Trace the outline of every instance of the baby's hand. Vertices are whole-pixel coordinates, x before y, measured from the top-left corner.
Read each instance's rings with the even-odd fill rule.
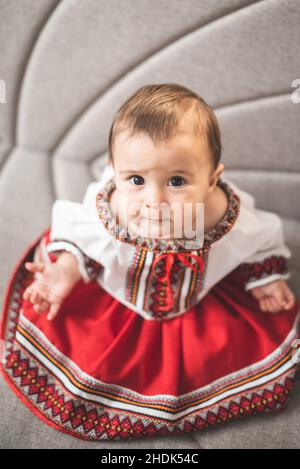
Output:
[[[295,303],[295,296],[287,284],[285,280],[279,279],[265,285],[256,287],[250,290],[252,294],[259,302],[260,309],[265,312],[277,313],[277,312],[290,309]]]
[[[78,280],[66,266],[58,263],[49,263],[41,262],[37,263],[31,262],[26,262],[25,267],[32,272],[38,272],[38,276],[26,289],[23,294],[24,299],[34,304],[34,309],[38,312],[44,312],[48,311],[47,319],[51,320],[56,316],[63,301],[73,288],[75,284]]]

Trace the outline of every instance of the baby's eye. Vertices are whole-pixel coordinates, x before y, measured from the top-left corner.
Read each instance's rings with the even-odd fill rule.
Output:
[[[132,183],[133,185],[141,185],[144,184],[136,181],[143,181],[144,181],[144,178],[140,176],[136,175],[133,176],[129,178],[129,180],[133,180],[135,181],[135,182]],[[134,183],[136,182],[138,182],[137,183],[138,184]]]
[[[179,186],[183,185],[181,183],[181,181],[185,181],[184,180],[182,177],[178,176],[173,176],[175,177],[171,177],[170,180],[171,181],[174,183],[171,185],[175,186]]]

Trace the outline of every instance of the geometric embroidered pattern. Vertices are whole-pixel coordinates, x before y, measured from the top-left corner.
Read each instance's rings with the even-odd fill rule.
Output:
[[[30,360],[22,357],[20,351],[15,351],[7,355],[6,369],[11,371],[11,376],[21,390],[43,413],[50,420],[55,421],[57,425],[74,432],[79,436],[93,440],[153,436],[168,434],[174,434],[202,429],[217,423],[225,422],[235,418],[264,411],[271,411],[280,407],[285,407],[291,391],[294,387],[295,381],[288,373],[270,384],[265,388],[258,388],[245,395],[238,396],[212,408],[203,414],[188,418],[177,425],[174,421],[173,424],[151,421],[151,418],[137,418],[133,416],[122,416],[122,413],[100,412],[97,408],[74,399],[67,395],[55,385],[47,374],[41,372],[38,367],[30,366]]]
[[[201,259],[201,264],[194,271],[190,269],[190,279],[186,287],[184,293],[182,288],[186,273],[186,269],[182,267],[180,259],[176,259],[167,275],[166,262],[166,258],[159,261],[155,267],[156,274],[154,276],[150,267],[146,282],[145,295],[143,305],[143,309],[149,312],[151,316],[159,320],[175,316],[177,312],[181,310],[180,302],[184,299],[184,308],[187,309],[197,303],[199,294],[203,288],[206,271],[209,247],[203,247],[205,248],[193,251],[194,255]],[[168,284],[172,290],[173,296],[172,302],[168,304]],[[167,254],[167,256],[176,256],[176,254]]]
[[[288,273],[287,259],[283,256],[276,255],[272,255],[262,260],[251,263],[242,263],[237,267],[237,271],[241,273],[243,280],[247,283],[255,280],[264,278],[269,276],[273,274],[283,274]]]
[[[204,429],[210,426],[248,415],[264,412],[269,413],[286,407],[295,384],[295,374],[299,364],[295,364],[291,358],[293,350],[292,344],[294,339],[299,336],[299,313],[295,326],[284,343],[273,353],[260,362],[226,376],[204,387],[182,396],[160,395],[151,396],[138,394],[128,388],[101,382],[93,382],[93,378],[85,376],[77,370],[77,374],[72,375],[73,383],[72,391],[68,387],[68,376],[61,377],[63,370],[62,366],[64,357],[59,356],[59,350],[51,350],[38,335],[32,338],[27,334],[31,349],[19,339],[25,322],[20,321],[22,314],[21,307],[23,291],[31,280],[25,268],[20,268],[16,276],[12,278],[5,302],[3,328],[1,335],[6,345],[5,357],[1,366],[4,377],[22,401],[37,415],[44,421],[58,430],[86,440],[123,439],[176,434]],[[50,366],[41,359],[47,352],[52,361]],[[88,383],[89,393],[88,398],[82,391]],[[68,367],[69,375],[73,372],[71,362]],[[56,375],[56,370],[60,366],[61,375]],[[34,340],[39,342],[38,347],[34,348]],[[200,399],[204,402],[199,406]]]

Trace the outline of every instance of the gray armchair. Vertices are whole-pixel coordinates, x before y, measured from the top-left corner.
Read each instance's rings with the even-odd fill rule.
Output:
[[[124,99],[145,83],[178,82],[198,92],[215,110],[220,121],[223,138],[225,174],[242,188],[255,195],[258,207],[276,212],[282,217],[287,245],[292,249],[290,285],[299,299],[300,283],[300,131],[300,103],[292,99],[292,82],[300,76],[300,5],[298,0],[201,0],[106,1],[102,0],[0,0],[0,41],[1,45],[0,78],[5,84],[6,102],[0,104],[0,262],[1,266],[0,295],[2,302],[8,280],[16,262],[25,249],[50,223],[51,206],[57,197],[81,202],[87,184],[99,177],[106,160],[109,128],[113,114]],[[48,426],[31,413],[11,391],[1,377],[0,393],[1,411],[1,448],[107,448],[110,443],[110,448],[296,448],[300,446],[300,378],[298,374],[292,400],[284,412],[277,415],[254,415],[204,430],[164,439],[150,438],[137,441],[87,442],[59,432]]]

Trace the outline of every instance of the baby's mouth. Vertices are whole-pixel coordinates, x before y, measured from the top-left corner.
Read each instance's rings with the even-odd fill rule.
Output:
[[[160,223],[170,221],[170,219],[164,218],[166,219],[155,218],[143,217],[142,215],[141,219],[147,221],[151,222]]]
[[[158,217],[154,218],[145,217],[140,214],[135,220],[131,220],[130,225],[129,223],[130,227],[133,231],[133,235],[137,232],[144,237],[170,237],[170,219],[161,219],[161,221]]]

